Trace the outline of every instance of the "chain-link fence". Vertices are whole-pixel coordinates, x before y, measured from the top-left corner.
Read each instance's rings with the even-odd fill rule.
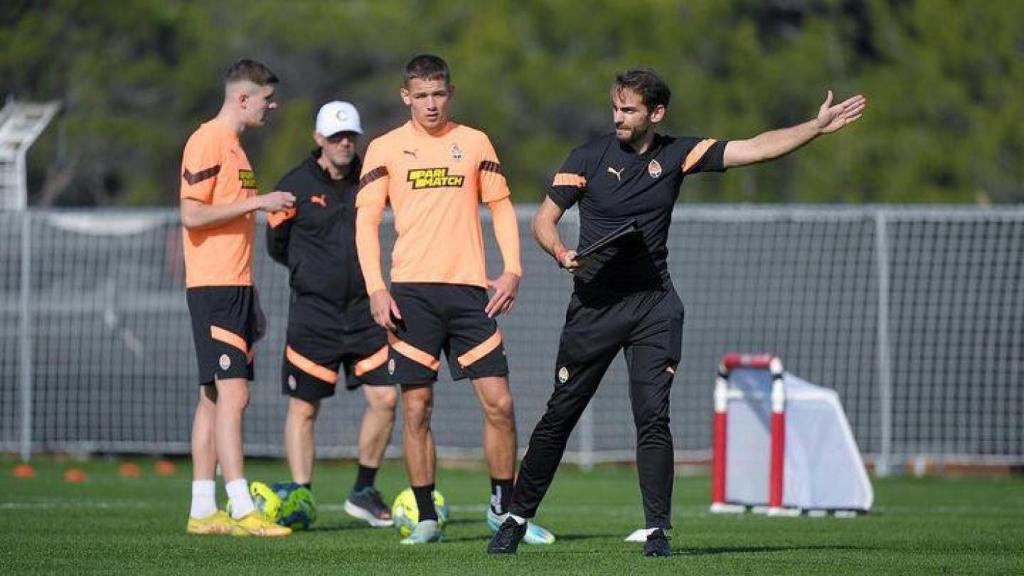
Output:
[[[788,208],[681,206],[676,210],[669,248],[672,274],[687,311],[682,365],[673,390],[672,428],[680,458],[707,456],[710,443],[711,392],[717,362],[726,351],[772,352],[783,358],[788,371],[839,392],[861,450],[882,467],[917,455],[1024,464],[1024,209]],[[73,451],[187,453],[196,394],[194,353],[185,298],[177,210],[0,213],[0,449],[15,451]],[[525,276],[516,310],[500,322],[508,351],[522,448],[544,407],[554,380],[554,357],[571,281],[528,237],[532,207],[519,208]],[[288,295],[286,270],[266,258],[260,230],[254,274],[269,321],[270,334],[257,348],[257,376],[246,421],[247,454],[279,455],[286,403],[278,391]],[[570,441],[568,458],[583,462],[633,459],[635,440],[622,358],[618,359]],[[434,432],[441,454],[476,454],[479,449],[483,417],[466,382],[452,383],[444,374],[437,386]],[[318,454],[354,456],[363,396],[340,391],[324,404],[318,427]],[[571,246],[577,237],[574,212],[564,218],[562,234]],[[488,230],[488,260],[493,271],[501,260]]]

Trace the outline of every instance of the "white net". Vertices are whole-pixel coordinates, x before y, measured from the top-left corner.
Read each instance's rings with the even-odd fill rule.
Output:
[[[1024,210],[1014,209],[739,208],[730,206],[678,207],[670,239],[670,268],[686,309],[682,367],[673,390],[672,428],[679,457],[706,457],[710,443],[711,392],[717,362],[726,351],[767,351],[785,358],[787,369],[839,393],[859,446],[871,457],[897,461],[921,454],[1003,462],[1024,463],[1024,277]],[[0,450],[186,453],[196,392],[194,353],[184,291],[177,210],[117,211],[0,213]],[[554,357],[571,282],[530,239],[529,223],[534,207],[519,207],[525,277],[516,311],[501,322],[509,357],[522,448],[542,412],[554,380]],[[279,382],[288,293],[286,271],[266,258],[261,229],[254,271],[271,332],[257,348],[257,377],[245,423],[249,454],[280,455],[285,406]],[[585,462],[633,459],[635,440],[622,359],[616,361],[570,442],[568,458]],[[476,399],[463,383],[452,384],[445,374],[437,388],[434,433],[442,453],[478,453],[482,422]],[[354,455],[363,396],[341,391],[324,405],[318,426],[318,452],[324,455]],[[568,214],[562,230],[569,246],[576,242],[575,214]],[[488,230],[488,257],[493,271],[501,261]]]

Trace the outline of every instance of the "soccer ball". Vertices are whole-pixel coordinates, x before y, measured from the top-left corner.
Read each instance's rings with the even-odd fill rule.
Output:
[[[419,521],[419,513],[415,496],[411,488],[407,488],[397,495],[392,506],[392,517],[396,528],[403,537],[409,536]],[[448,518],[448,507],[444,497],[438,489],[433,491],[434,502],[437,513],[439,526],[443,526]]]
[[[280,517],[281,509],[283,502],[282,498],[269,486],[263,482],[255,481],[250,483],[249,490],[254,504],[259,511],[263,513],[266,518],[272,521],[277,522]],[[226,507],[228,513],[231,514],[232,508],[232,502],[229,500]]]
[[[315,500],[310,490],[302,485],[292,482],[285,483],[281,482],[273,485],[272,489],[281,502],[278,516],[274,519],[277,524],[295,529],[307,529],[315,522],[317,517]]]

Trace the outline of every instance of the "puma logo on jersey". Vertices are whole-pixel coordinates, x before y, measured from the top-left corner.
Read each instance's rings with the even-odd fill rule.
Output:
[[[417,154],[415,150],[403,150],[403,154],[406,155],[416,158]]]
[[[327,204],[326,197],[327,196],[324,194],[311,196],[310,201],[315,204],[319,205],[326,208]]]
[[[617,171],[610,166],[607,169],[608,173],[612,174],[616,176],[617,180],[621,182],[621,177],[623,170],[624,172],[624,168],[617,170]]]

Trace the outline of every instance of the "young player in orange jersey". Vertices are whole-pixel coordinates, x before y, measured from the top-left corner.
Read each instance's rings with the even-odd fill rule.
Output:
[[[485,415],[483,445],[491,477],[492,495],[486,521],[496,531],[506,515],[515,470],[516,436],[512,397],[508,386],[508,368],[495,316],[512,310],[521,276],[517,222],[507,183],[490,140],[484,132],[450,121],[448,109],[454,91],[448,66],[439,56],[418,55],[406,65],[401,97],[411,114],[410,121],[373,141],[368,147],[357,198],[357,247],[375,321],[389,330],[389,372],[402,387],[405,462],[420,513],[420,522],[403,544],[438,542],[442,536],[432,498],[435,479],[435,448],[429,420],[441,351],[446,351],[453,379],[470,378]],[[504,262],[504,272],[496,280],[487,280],[479,208],[481,201],[492,211],[496,239]],[[392,257],[391,288],[385,286],[380,263],[379,224],[387,202],[391,201],[397,237]],[[526,541],[547,544],[555,539],[549,532],[533,524]]]
[[[291,529],[274,524],[255,509],[244,474],[242,418],[249,399],[248,381],[253,378],[253,347],[258,337],[260,311],[252,284],[252,253],[256,210],[274,212],[292,207],[294,196],[286,191],[257,195],[255,177],[238,137],[246,128],[263,126],[268,112],[275,108],[274,94],[277,77],[263,64],[249,60],[239,60],[226,72],[224,102],[217,116],[199,127],[187,141],[183,154],[180,191],[188,307],[192,321],[198,364],[200,392],[192,428],[193,484],[191,509],[186,531],[193,534],[225,534],[287,537]],[[219,462],[232,506],[232,518],[217,508],[215,497],[215,471]]]

